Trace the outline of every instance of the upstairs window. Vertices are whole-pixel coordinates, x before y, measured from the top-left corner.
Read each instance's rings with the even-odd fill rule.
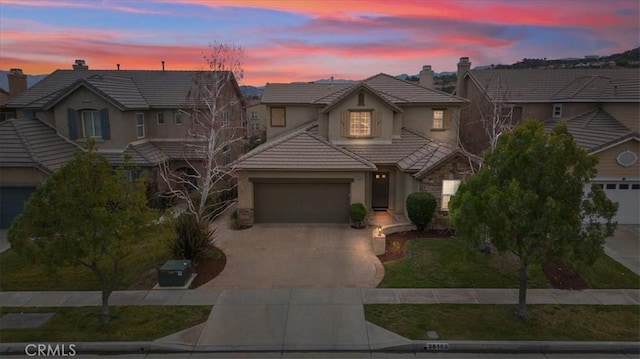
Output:
[[[177,125],[181,125],[183,124],[183,120],[182,113],[178,111],[177,111],[175,112],[174,113],[174,124]]]
[[[372,126],[371,115],[371,111],[350,111],[349,114],[349,136],[359,137],[361,136],[363,137],[372,136]]]
[[[257,111],[252,111],[251,114],[251,119],[258,119],[258,115]]]
[[[159,125],[163,125],[165,124],[164,113],[162,112],[158,112],[156,115],[157,124]]]
[[[98,137],[98,138],[102,137],[101,125],[100,121],[99,112],[95,110],[85,110],[81,112],[82,124],[84,137]]]
[[[445,110],[441,109],[437,109],[433,110],[433,120],[432,129],[444,129],[445,114]]]
[[[274,127],[285,127],[286,125],[286,111],[284,107],[274,107],[270,109],[271,119],[271,126]]]
[[[223,127],[228,127],[229,125],[229,113],[225,111],[224,110],[221,114],[222,124]]]
[[[448,205],[451,199],[456,193],[459,186],[461,182],[460,180],[443,180],[442,189],[442,193],[441,210],[448,211]]]
[[[554,104],[553,107],[553,118],[561,118],[562,116],[562,104]]]
[[[142,138],[145,136],[144,121],[144,114],[142,113],[137,113],[136,116],[136,130],[137,138]]]
[[[222,151],[223,161],[224,165],[229,165],[227,164],[231,163],[231,155],[230,146],[227,144],[223,146]]]

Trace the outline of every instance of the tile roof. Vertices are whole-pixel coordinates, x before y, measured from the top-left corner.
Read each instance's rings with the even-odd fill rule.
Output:
[[[65,163],[72,158],[77,151],[81,151],[80,147],[58,135],[54,128],[37,119],[14,119],[0,123],[0,166],[13,167],[39,167],[48,172],[52,172],[59,168]]]
[[[124,105],[136,108],[183,108],[188,106],[188,94],[193,87],[194,81],[199,75],[209,73],[200,71],[164,71],[142,70],[57,70],[24,92],[9,101],[6,106],[13,108],[42,108],[70,89],[71,86],[81,80],[85,80],[84,84],[98,90]],[[141,97],[135,98],[138,93]],[[138,107],[143,105],[149,107]]]
[[[495,99],[503,99],[509,102],[560,102],[583,101],[622,102],[636,102],[640,100],[640,70],[636,68],[629,69],[519,69],[487,70],[473,70],[467,73],[481,89],[485,89],[488,96]]]
[[[572,135],[576,143],[591,153],[629,137],[635,136],[638,137],[638,134],[634,132],[619,122],[612,116],[604,110],[595,110],[571,118],[564,121],[568,130]],[[551,131],[559,121],[548,120],[544,124],[545,130]]]
[[[376,166],[367,160],[347,151],[308,131],[308,126],[296,131],[291,132],[260,146],[236,161],[236,168],[243,170],[300,170],[321,171],[325,170],[350,171],[368,171],[375,170]]]
[[[318,135],[318,126],[314,123],[305,125],[287,133],[259,147],[236,161],[236,168],[243,170],[307,170],[311,171],[326,170],[376,170],[378,165],[386,165],[397,166],[401,171],[412,172],[425,171],[457,151],[455,147],[426,138],[406,129],[402,129],[402,138],[393,139],[391,144],[359,145],[346,146],[340,145],[335,145]]]
[[[45,111],[49,109],[78,88],[84,86],[109,101],[121,110],[130,109],[148,109],[149,106],[144,97],[131,78],[107,76],[97,74],[76,81],[65,89],[57,92],[56,96],[51,99],[44,106]]]
[[[343,97],[351,93],[355,87],[365,85],[386,101],[395,105],[414,103],[456,103],[461,104],[466,102],[466,100],[441,91],[424,87],[416,83],[398,79],[392,76],[382,73],[352,84],[299,83],[283,84],[266,84],[262,102],[269,104],[307,104],[330,105],[343,99]]]

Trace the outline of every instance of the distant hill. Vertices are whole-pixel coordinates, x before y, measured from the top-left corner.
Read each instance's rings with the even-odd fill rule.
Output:
[[[34,85],[49,75],[45,74],[42,74],[44,75],[27,75],[27,86],[30,87]],[[0,88],[4,89],[8,91],[9,90],[8,79],[7,74],[9,74],[9,71],[0,70]]]

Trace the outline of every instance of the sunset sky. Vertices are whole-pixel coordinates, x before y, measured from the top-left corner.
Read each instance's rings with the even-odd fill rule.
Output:
[[[332,0],[312,1],[244,0],[230,1],[186,0],[147,0],[137,1],[115,0],[0,0],[0,69],[21,68],[28,74],[46,74],[58,69],[70,69],[75,59],[84,59],[91,69],[115,69],[118,62],[122,69],[160,69],[163,59],[168,70],[197,70],[205,65],[203,58],[211,42],[235,43],[245,49],[243,84],[260,86],[268,82],[310,81],[323,78],[361,79],[382,72],[396,75],[404,73],[417,74],[423,65],[431,64],[435,72],[454,71],[459,57],[468,55],[473,65],[509,64],[525,58],[559,58],[611,54],[640,46],[640,4],[639,0],[489,1],[448,1]]]

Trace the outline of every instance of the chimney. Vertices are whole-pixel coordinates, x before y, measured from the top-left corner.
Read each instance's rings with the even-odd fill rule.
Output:
[[[456,95],[462,97],[466,97],[466,90],[463,85],[464,83],[463,78],[468,71],[469,71],[471,67],[471,63],[468,57],[460,57],[460,60],[457,65],[457,72]]]
[[[419,84],[424,87],[429,88],[433,88],[434,86],[434,74],[432,70],[431,65],[424,65],[421,70],[419,76]]]
[[[88,70],[88,64],[87,66],[85,60],[80,59],[76,59],[74,64],[73,65],[73,69],[76,70]]]
[[[23,73],[22,69],[16,68],[12,68],[7,75],[9,88],[9,98],[13,98],[23,92],[27,89],[27,76]]]
[[[120,69],[120,65],[118,62],[117,67],[118,72]]]
[[[163,60],[161,61],[162,67],[162,71],[165,71],[165,61]]]

